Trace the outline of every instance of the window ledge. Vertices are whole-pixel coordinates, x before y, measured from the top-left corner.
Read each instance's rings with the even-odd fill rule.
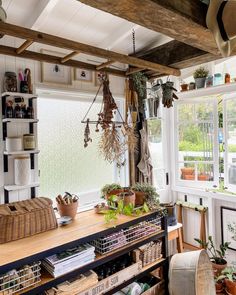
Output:
[[[218,200],[222,200],[236,203],[236,195],[231,194],[229,193],[225,193],[208,191],[208,189],[201,189],[193,188],[178,186],[174,186],[173,188],[172,186],[172,191],[177,192],[188,194],[195,195],[202,197],[214,199]]]

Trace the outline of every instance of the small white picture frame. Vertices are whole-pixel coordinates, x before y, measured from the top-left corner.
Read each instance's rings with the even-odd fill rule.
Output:
[[[72,83],[72,78],[71,67],[67,66],[64,66],[60,64],[55,64],[43,62],[41,62],[41,82],[44,83],[50,83],[64,85],[71,85]],[[41,49],[41,53],[54,56],[63,57],[66,55],[61,53],[43,49]]]
[[[74,80],[76,81],[80,81],[92,83],[93,81],[93,72],[90,70],[79,68],[74,68]]]

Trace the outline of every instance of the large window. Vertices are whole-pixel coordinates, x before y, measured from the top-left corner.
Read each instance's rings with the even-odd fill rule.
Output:
[[[225,145],[225,186],[229,188],[230,190],[235,191],[236,187],[236,98],[235,94],[233,95],[229,95],[225,97],[224,106],[224,123]]]
[[[176,161],[177,183],[182,185],[199,187],[200,183],[204,183],[204,187],[209,186],[218,185],[218,163],[219,154],[218,149],[218,124],[217,99],[209,99],[206,98],[196,101],[188,99],[177,103],[175,110],[175,127],[174,125],[176,142]]]
[[[81,122],[91,103],[91,99],[77,100],[68,97],[56,99],[56,98],[38,98],[38,116],[39,120],[38,129],[38,138],[40,153],[39,158],[40,180],[40,195],[55,198],[58,194],[62,194],[66,191],[77,194],[81,196],[80,205],[85,205],[94,201],[100,196],[99,191],[104,184],[116,181],[114,164],[110,164],[103,160],[102,156],[98,154],[98,146],[100,134],[95,132],[92,125],[91,131],[92,143],[86,148],[84,148],[84,130],[85,126]],[[102,106],[99,102],[93,105],[92,115],[96,116]]]

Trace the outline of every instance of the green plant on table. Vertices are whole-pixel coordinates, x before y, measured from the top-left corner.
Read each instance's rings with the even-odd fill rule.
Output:
[[[204,249],[208,250],[211,256],[210,255],[210,260],[216,264],[222,265],[226,263],[225,257],[227,249],[229,248],[230,243],[228,242],[226,242],[222,244],[220,244],[219,249],[216,249],[216,247],[213,241],[212,235],[208,237],[208,242],[205,242],[200,239],[195,238],[194,240],[200,244]]]
[[[235,268],[231,266],[232,267],[227,267],[223,270],[222,271],[220,275],[215,279],[218,281],[220,281],[224,279],[227,279],[233,282],[236,281],[236,270]]]
[[[120,185],[116,183],[111,183],[113,184],[107,184],[103,186],[101,190],[102,198],[105,198],[106,194],[107,194],[113,191],[113,190],[117,190],[122,188],[121,185]]]
[[[194,79],[200,78],[204,78],[208,76],[209,72],[208,70],[203,67],[199,67],[198,70],[197,68],[193,74]]]
[[[159,199],[159,195],[157,192],[155,187],[151,185],[146,183],[144,184],[136,183],[131,189],[135,191],[143,192],[145,194],[145,198],[146,204],[150,210],[154,210],[159,209],[160,205],[159,207],[160,202]]]

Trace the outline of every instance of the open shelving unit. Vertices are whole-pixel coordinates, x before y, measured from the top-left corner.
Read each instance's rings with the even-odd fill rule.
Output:
[[[69,248],[82,244],[87,243],[110,234],[122,229],[135,225],[140,222],[145,221],[158,216],[159,212],[153,212],[137,217],[120,216],[115,227],[108,227],[102,215],[95,213],[91,210],[77,214],[77,219],[69,225],[27,238],[0,245],[0,252],[5,254],[0,259],[0,274],[3,274],[12,269],[18,268],[24,265],[38,261],[46,257],[63,251]],[[162,258],[142,268],[141,272],[137,275],[125,281],[120,285],[110,290],[106,294],[112,294],[134,281],[142,277],[148,273],[159,267],[163,267],[163,274],[166,279],[168,276],[168,267],[167,228],[166,218],[161,217],[161,229],[151,234],[145,236],[135,241],[103,255],[97,254],[94,261],[67,273],[56,278],[54,278],[46,272],[42,272],[41,282],[35,286],[24,290],[20,294],[32,295],[41,294],[45,291],[63,282],[73,278],[82,273],[100,266],[121,256],[149,242],[157,240],[162,240]],[[166,291],[169,283],[165,280]]]
[[[39,120],[36,118],[32,119],[26,118],[5,118],[5,112],[6,104],[9,99],[13,99],[17,97],[23,98],[25,103],[29,106],[33,107],[33,100],[37,99],[37,95],[33,94],[13,92],[5,92],[1,94],[2,106],[2,136],[4,142],[8,134],[8,124],[12,124],[13,127],[10,129],[16,128],[18,136],[20,128],[23,128],[24,131],[27,126],[29,126],[28,133],[37,135],[36,129],[34,125],[38,123]],[[31,170],[35,170],[35,157],[40,151],[37,149],[33,150],[29,150],[15,151],[11,152],[5,151],[3,153],[3,166],[4,170],[3,172],[5,176],[9,171],[9,158],[13,158],[20,155],[29,155],[30,159],[30,166]],[[7,184],[12,182],[12,180],[6,179],[4,175],[4,183],[3,187],[4,191],[4,203],[7,203],[11,201],[10,199],[9,192],[16,192],[17,190],[30,189],[30,197],[33,198],[36,196],[36,192],[35,188],[39,186],[38,182],[34,180],[30,185],[20,186],[12,184]],[[23,125],[24,127],[19,127]],[[12,171],[9,172],[12,173]]]

